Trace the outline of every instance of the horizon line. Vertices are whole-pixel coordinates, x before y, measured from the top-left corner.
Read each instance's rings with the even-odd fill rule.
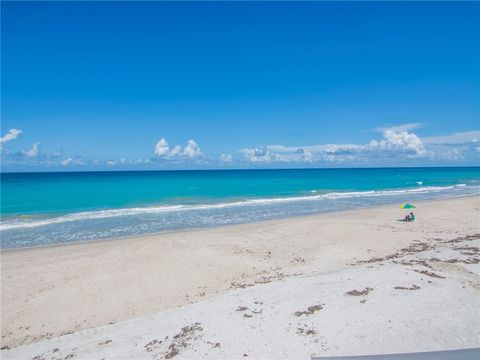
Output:
[[[92,170],[48,171],[0,171],[0,175],[5,174],[23,174],[46,173],[89,173],[122,172],[172,172],[205,171],[267,171],[286,170],[290,171],[297,170],[342,170],[365,169],[413,169],[426,168],[424,169],[433,168],[478,168],[480,171],[480,165],[441,166],[435,166],[437,165],[430,166],[388,166],[376,167],[372,166],[358,167],[332,167],[288,168],[228,168],[194,169],[156,169],[134,170]]]

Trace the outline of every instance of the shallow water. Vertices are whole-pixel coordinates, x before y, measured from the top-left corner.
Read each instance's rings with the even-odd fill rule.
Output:
[[[480,168],[385,168],[381,169],[338,169],[185,171],[50,173],[32,173],[2,174],[1,204],[2,216],[0,231],[2,248],[12,248],[155,233],[190,228],[198,228],[241,223],[291,216],[335,211],[391,203],[413,202],[423,200],[475,194],[480,191]]]

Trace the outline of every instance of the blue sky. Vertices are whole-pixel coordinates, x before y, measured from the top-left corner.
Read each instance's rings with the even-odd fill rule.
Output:
[[[211,168],[448,165],[479,165],[480,133],[479,2],[387,2],[349,3],[345,2],[263,3],[242,2],[178,3],[154,2],[133,3],[125,2],[2,2],[1,154],[3,171]]]

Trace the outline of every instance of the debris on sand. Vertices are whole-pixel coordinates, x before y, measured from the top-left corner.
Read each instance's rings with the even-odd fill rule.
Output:
[[[361,260],[351,265],[364,264],[371,263],[382,262],[397,258],[401,255],[398,254],[396,253],[394,254],[387,255],[384,257],[380,257],[372,258],[368,260]]]
[[[296,263],[305,263],[305,259],[304,258],[299,256],[300,257],[296,257],[294,258],[289,262]]]
[[[366,260],[362,260],[352,264],[353,265],[382,262],[402,257],[406,255],[412,255],[436,249],[438,244],[434,244],[423,242],[418,242],[391,254],[389,254],[383,257],[377,257]],[[480,234],[476,234],[472,235],[468,235],[459,237],[450,240],[436,239],[431,239],[442,244],[452,244],[476,240],[480,239]],[[480,254],[480,249],[476,247],[464,245],[455,247],[453,249],[460,252],[462,255],[473,256]],[[403,260],[401,261],[392,261],[395,263],[399,263],[403,265],[412,265],[416,263],[423,266],[430,267],[424,260],[411,260],[407,261]],[[455,262],[462,262],[468,264],[475,264],[480,262],[477,258],[473,257],[466,260],[459,260]],[[452,261],[439,260],[439,261],[452,262]]]
[[[198,339],[200,337],[195,335],[202,330],[201,323],[197,322],[195,324],[188,326],[183,327],[180,333],[176,334],[173,338],[172,342],[168,348],[168,352],[164,356],[165,359],[169,359],[179,354],[181,348],[187,348],[189,341]]]
[[[367,287],[363,290],[356,290],[356,289],[346,292],[345,295],[356,296],[364,296],[368,295],[370,291],[374,290],[373,288]]]
[[[432,266],[428,264],[426,260],[402,260],[400,261],[393,261],[394,264],[398,264],[402,265],[413,266],[417,265],[424,266],[428,268],[432,269]],[[427,261],[441,261],[441,260],[434,258],[430,259]]]
[[[297,334],[306,336],[309,335],[315,335],[316,333],[317,332],[313,329],[309,329],[299,328],[297,330]]]
[[[400,250],[401,253],[403,254],[407,254],[411,255],[417,253],[422,252],[433,249],[433,246],[427,243],[417,243],[409,246]]]
[[[431,277],[445,279],[445,277],[432,272],[431,272],[424,270],[414,270],[414,271]]]
[[[163,342],[162,340],[154,339],[148,343],[144,345],[144,347],[147,352],[151,352],[152,351],[159,346]]]
[[[311,315],[314,313],[323,309],[324,304],[317,304],[319,305],[315,305],[308,307],[306,311],[298,311],[293,314],[298,317],[304,315]]]
[[[474,234],[470,235],[467,235],[458,237],[450,240],[444,241],[442,242],[447,243],[456,243],[466,241],[470,241],[480,239],[480,234]]]
[[[398,286],[394,287],[394,289],[401,290],[416,290],[420,289],[420,287],[416,285],[411,286],[413,287],[406,287]]]
[[[212,343],[214,342],[208,341],[206,342],[211,345],[212,345],[212,348],[220,348],[221,346],[220,342]]]
[[[464,245],[464,246],[453,247],[454,250],[459,251],[464,255],[475,255],[480,254],[480,249],[477,247],[472,246],[468,246]]]
[[[241,283],[231,282],[229,290],[230,289],[239,289],[237,288],[245,289],[245,288],[254,286],[254,284],[245,283]]]

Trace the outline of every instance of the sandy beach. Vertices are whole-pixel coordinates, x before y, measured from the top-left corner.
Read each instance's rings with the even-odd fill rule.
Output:
[[[77,358],[81,359],[178,358],[308,358],[313,355],[341,355],[440,350],[480,346],[480,196],[416,203],[417,221],[409,223],[398,221],[405,213],[396,205],[192,231],[17,250],[2,251],[2,359],[44,359]]]

